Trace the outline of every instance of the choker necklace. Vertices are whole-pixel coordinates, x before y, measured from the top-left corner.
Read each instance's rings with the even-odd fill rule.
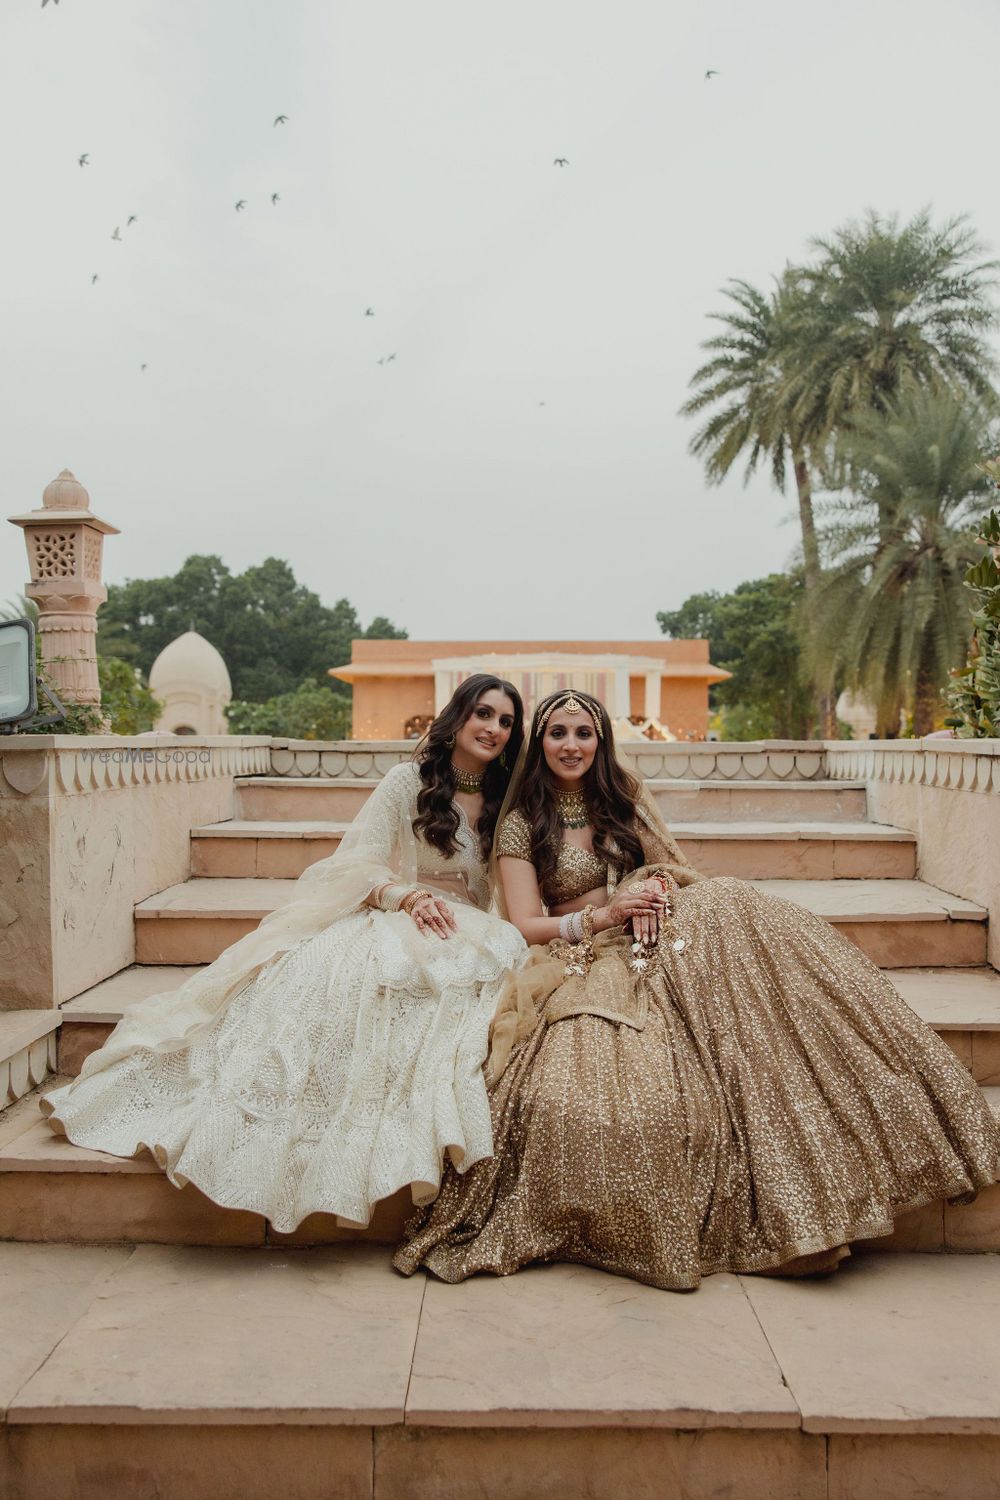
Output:
[[[588,826],[590,820],[585,798],[582,789],[557,793],[557,811],[560,825],[565,828],[580,828]]]
[[[466,794],[473,795],[481,792],[485,772],[473,772],[465,770],[452,763],[452,770],[454,778],[456,791]]]

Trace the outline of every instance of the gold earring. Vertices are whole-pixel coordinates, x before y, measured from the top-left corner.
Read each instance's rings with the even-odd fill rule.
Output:
[[[447,748],[453,748],[456,743],[456,739],[454,734],[451,734],[445,742]]]

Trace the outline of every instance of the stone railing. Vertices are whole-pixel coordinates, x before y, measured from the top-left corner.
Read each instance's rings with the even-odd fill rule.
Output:
[[[950,740],[932,738],[906,741],[831,742],[826,748],[827,776],[866,783],[869,819],[907,829],[917,835],[919,878],[984,906],[990,913],[988,953],[991,964],[1000,969],[1000,740]]]
[[[233,818],[237,778],[374,779],[412,755],[414,742],[311,742],[255,737],[85,736],[0,736],[0,1010],[55,1006],[134,961],[134,907],[140,901],[190,877],[192,828]],[[916,832],[921,878],[990,909],[990,962],[1000,968],[1000,741],[927,741],[641,745],[628,751],[638,772],[647,779],[799,783],[828,777],[867,785],[869,817]]]
[[[930,738],[904,741],[829,742],[825,748],[826,775],[830,778],[856,780],[889,785],[916,785],[944,790],[959,790],[1000,793],[1000,740],[949,740]]]
[[[324,742],[275,738],[270,741],[270,762],[267,774],[295,779],[303,778],[320,779],[379,778],[398,763],[411,760],[417,741],[338,741]]]
[[[134,957],[134,908],[137,902],[189,877],[191,865],[190,828],[233,817],[235,778],[270,773],[271,741],[262,737],[102,736],[0,736],[0,1011],[56,1005],[131,963]]]
[[[117,736],[68,736],[15,735],[0,738],[0,796],[61,792],[70,795],[123,788],[173,783],[199,783],[250,775],[270,774],[270,740],[264,737],[215,737],[161,736],[127,739]]]
[[[823,778],[825,747],[822,742],[767,741],[735,743],[706,742],[667,744],[631,741],[622,748],[637,772],[647,779],[750,780],[801,781]],[[415,748],[415,741],[318,742],[275,739],[271,742],[270,775],[291,778],[378,778],[397,763],[411,759]]]

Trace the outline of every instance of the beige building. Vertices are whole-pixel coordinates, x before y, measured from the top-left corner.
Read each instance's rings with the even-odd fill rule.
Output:
[[[372,740],[416,737],[444,705],[460,682],[475,672],[491,672],[515,683],[529,710],[546,694],[568,686],[590,692],[605,703],[613,719],[655,721],[677,739],[704,740],[708,731],[708,686],[731,675],[711,664],[707,640],[589,641],[473,641],[353,640],[351,662],[331,669],[329,674],[353,685],[352,738]]]
[[[189,630],[168,644],[153,662],[149,676],[149,689],[165,706],[155,725],[157,731],[175,734],[215,735],[228,733],[230,728],[223,709],[232,699],[231,682],[225,662],[217,648],[195,631]]]

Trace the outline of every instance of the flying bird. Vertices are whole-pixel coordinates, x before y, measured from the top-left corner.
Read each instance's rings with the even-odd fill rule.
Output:
[[[49,0],[41,0],[41,8],[44,8],[48,1]],[[59,4],[59,0],[54,0],[54,4]]]
[[[78,158],[78,162],[81,167],[83,167],[89,164],[89,152],[85,152]]]
[[[397,358],[396,353],[392,353],[387,357],[386,362],[391,362]]]
[[[563,157],[556,157],[553,164],[562,167],[569,164],[568,159]]]
[[[131,214],[127,220],[126,227],[130,227],[133,223],[137,222],[137,216]]]
[[[711,70],[707,70],[704,76],[705,81],[707,81],[713,77],[718,75],[718,70],[713,70],[709,69]]]
[[[380,366],[384,365],[385,361],[385,357],[382,357],[377,360],[377,364]]]
[[[372,307],[367,307],[364,316],[369,317],[374,316],[374,311]]]
[[[91,279],[94,285],[98,280],[98,274],[94,273]]]
[[[121,241],[120,229],[117,225],[111,237],[114,240]]]
[[[288,118],[285,114],[279,114],[274,120],[273,125],[283,124],[287,122]]]
[[[241,211],[245,206],[245,200],[239,200],[235,205],[236,211]]]
[[[143,372],[147,369],[147,365],[144,363],[140,365],[141,372]]]
[[[272,205],[276,205],[279,201],[279,194],[276,192],[271,194],[271,199]]]

